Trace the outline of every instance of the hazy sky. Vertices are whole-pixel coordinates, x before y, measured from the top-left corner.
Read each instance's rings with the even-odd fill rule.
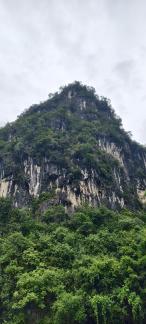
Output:
[[[0,124],[13,120],[26,108],[47,98],[49,92],[57,91],[59,87],[75,80],[79,80],[88,85],[94,86],[98,94],[110,98],[116,113],[122,117],[125,129],[132,131],[134,139],[146,144],[146,20],[146,0],[24,0],[0,0]]]

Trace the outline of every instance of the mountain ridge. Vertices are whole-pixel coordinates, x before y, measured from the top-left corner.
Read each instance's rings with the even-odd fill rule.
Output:
[[[142,146],[132,140],[128,132],[124,131],[121,120],[115,113],[111,106],[110,101],[103,97],[98,97],[95,92],[94,88],[85,86],[78,82],[73,83],[61,88],[59,92],[49,96],[48,100],[38,105],[34,105],[20,115],[16,121],[7,125],[0,129],[0,197],[11,197],[15,205],[19,207],[29,205],[33,198],[37,198],[46,191],[52,198],[48,198],[48,205],[54,201],[55,204],[62,204],[67,208],[71,210],[79,206],[87,203],[93,206],[97,206],[103,204],[111,208],[121,208],[126,207],[134,209],[141,208],[145,202],[146,174],[145,175],[146,159],[146,149]]]

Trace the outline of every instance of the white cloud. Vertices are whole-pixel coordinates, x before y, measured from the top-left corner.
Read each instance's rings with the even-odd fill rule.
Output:
[[[0,123],[13,120],[27,107],[33,104],[46,99],[49,92],[56,91],[60,86],[75,80],[79,80],[95,87],[98,94],[109,97],[117,113],[122,117],[125,128],[132,131],[134,138],[146,144],[146,131],[143,124],[146,119],[145,99],[146,65],[145,57],[146,53],[146,41],[145,37],[146,29],[146,4],[145,0],[103,0],[92,0],[88,1],[78,0],[28,0],[24,1],[16,0],[0,0]]]

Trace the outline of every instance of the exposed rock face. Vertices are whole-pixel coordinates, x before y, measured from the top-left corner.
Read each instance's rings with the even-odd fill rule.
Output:
[[[101,204],[104,204],[112,208],[123,207],[127,206],[128,201],[125,201],[124,192],[126,186],[130,186],[130,177],[128,173],[128,168],[118,150],[117,150],[112,142],[111,145],[101,146],[107,153],[112,155],[120,164],[120,169],[113,168],[113,176],[111,188],[109,188],[103,183],[99,181],[98,170],[92,169],[90,173],[87,169],[81,169],[81,177],[75,184],[70,182],[66,171],[51,163],[45,158],[42,161],[41,165],[37,165],[31,157],[24,161],[24,166],[23,171],[24,175],[27,179],[27,185],[24,189],[21,184],[18,185],[15,181],[12,174],[11,178],[3,178],[1,175],[0,186],[0,197],[12,197],[16,206],[21,206],[29,203],[29,200],[33,197],[37,198],[41,192],[49,192],[54,189],[55,196],[57,196],[59,200],[58,201],[66,206],[74,208],[82,204],[88,203],[94,206]],[[137,185],[133,194],[144,204],[146,199],[144,195],[146,186],[146,179],[137,179]],[[48,182],[44,180],[48,178]]]
[[[138,189],[137,191],[139,199],[144,206],[146,206],[146,190],[140,190]]]
[[[41,167],[36,164],[34,164],[33,159],[30,158],[30,159],[24,161],[24,171],[25,177],[26,175],[29,180],[29,192],[30,196],[32,196],[37,197],[39,193],[40,180],[41,174]]]
[[[108,154],[109,154],[118,161],[122,167],[124,167],[124,163],[122,153],[122,148],[119,148],[115,145],[116,144],[111,142],[111,143],[106,140],[102,141],[104,140],[99,140],[99,145],[100,149],[104,151]]]
[[[0,184],[0,197],[7,197],[7,195],[11,192],[10,187],[11,182],[6,179],[1,179]]]
[[[32,107],[25,113],[14,123],[1,129],[0,140],[4,142],[4,147],[0,152],[0,197],[12,197],[14,202],[15,206],[26,206],[33,197],[37,198],[42,192],[52,193],[56,198],[58,203],[64,204],[67,208],[75,208],[82,204],[88,203],[94,206],[102,204],[112,208],[121,208],[125,207],[138,208],[141,203],[145,203],[146,175],[146,149],[131,140],[121,127],[117,118],[106,100],[100,99],[94,94],[93,90],[75,83],[76,84],[65,87],[61,93],[56,95],[45,103],[38,106]]]

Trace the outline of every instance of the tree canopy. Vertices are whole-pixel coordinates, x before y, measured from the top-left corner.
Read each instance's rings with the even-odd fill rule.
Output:
[[[107,324],[146,323],[146,256],[146,217],[144,212],[136,213],[125,210],[116,213],[104,207],[94,208],[87,206],[80,208],[69,216],[62,206],[50,207],[38,216],[32,205],[32,210],[13,208],[10,199],[1,199],[0,226],[1,230],[0,247],[0,322],[10,324],[23,324],[27,323],[40,324],[86,324],[90,323]]]

